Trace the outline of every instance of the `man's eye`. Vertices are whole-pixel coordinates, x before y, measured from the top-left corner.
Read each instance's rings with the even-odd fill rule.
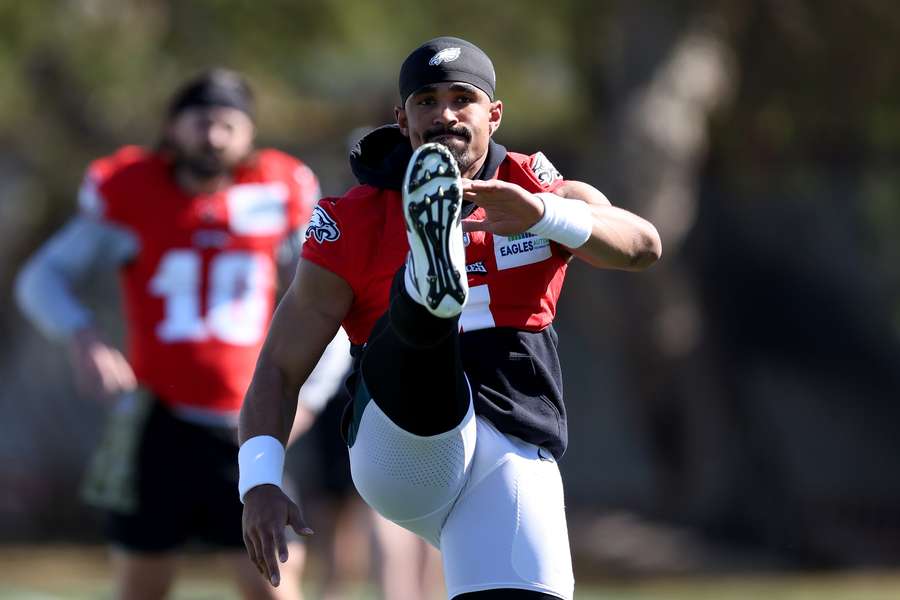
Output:
[[[430,105],[435,103],[433,102],[435,102],[433,98],[426,98],[428,97],[418,100],[417,104],[420,105]]]

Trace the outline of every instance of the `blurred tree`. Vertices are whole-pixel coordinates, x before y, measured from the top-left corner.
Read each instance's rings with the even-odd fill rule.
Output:
[[[639,277],[591,273],[573,266],[560,317],[574,451],[564,461],[573,506],[619,506],[702,526],[712,532],[837,562],[900,554],[887,540],[900,529],[900,489],[893,436],[900,336],[900,178],[896,173],[900,144],[900,4],[875,0],[847,2],[703,0],[593,2],[568,0],[486,4],[472,0],[430,6],[401,0],[341,2],[272,0],[33,0],[0,4],[0,306],[11,307],[11,280],[23,257],[74,211],[74,191],[88,160],[123,143],[154,143],[166,97],[181,80],[201,68],[220,63],[246,71],[259,93],[262,141],[299,153],[320,173],[328,193],[339,193],[349,180],[345,156],[348,132],[391,120],[399,63],[411,47],[435,35],[456,34],[477,41],[495,60],[505,112],[499,140],[520,151],[544,150],[567,176],[593,182],[619,204],[652,218],[664,235],[664,258],[656,269]],[[20,495],[0,497],[0,531],[13,522],[22,534],[78,527],[79,510],[53,511],[52,498],[69,495],[94,435],[99,413],[72,399],[62,354],[25,329],[14,310],[0,311],[0,479],[17,483]],[[99,286],[93,298],[110,313],[112,286]]]

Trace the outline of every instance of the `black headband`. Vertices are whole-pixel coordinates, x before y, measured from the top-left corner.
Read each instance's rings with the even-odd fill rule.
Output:
[[[174,96],[169,104],[168,115],[172,118],[185,109],[195,107],[225,107],[238,109],[253,118],[255,110],[255,104],[252,92],[242,77],[235,72],[222,69],[215,69],[202,74],[184,85]]]
[[[449,81],[469,83],[485,92],[492,101],[494,97],[496,81],[494,67],[489,57],[479,48],[471,43],[459,38],[445,36],[433,39],[421,45],[408,56],[401,67],[399,79],[400,94],[402,104],[414,92],[427,85]]]

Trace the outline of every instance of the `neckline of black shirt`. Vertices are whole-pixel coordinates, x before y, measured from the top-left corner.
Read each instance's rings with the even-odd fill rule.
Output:
[[[402,134],[398,125],[392,124],[377,128],[365,135],[350,152],[349,159],[352,172],[360,184],[373,186],[384,189],[400,190],[405,172],[413,151],[408,138]],[[507,148],[490,139],[485,162],[474,179],[490,181],[507,156]],[[465,201],[463,207],[463,218],[469,215],[477,208],[473,203]]]

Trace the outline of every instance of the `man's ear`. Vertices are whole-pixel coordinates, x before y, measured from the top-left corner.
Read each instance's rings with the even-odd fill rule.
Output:
[[[409,137],[408,128],[408,121],[405,110],[399,106],[395,106],[394,109],[395,119],[399,127],[401,132],[405,137]]]
[[[502,101],[498,100],[491,103],[489,110],[489,129],[490,135],[493,135],[499,127],[502,119],[502,114],[503,106]]]

